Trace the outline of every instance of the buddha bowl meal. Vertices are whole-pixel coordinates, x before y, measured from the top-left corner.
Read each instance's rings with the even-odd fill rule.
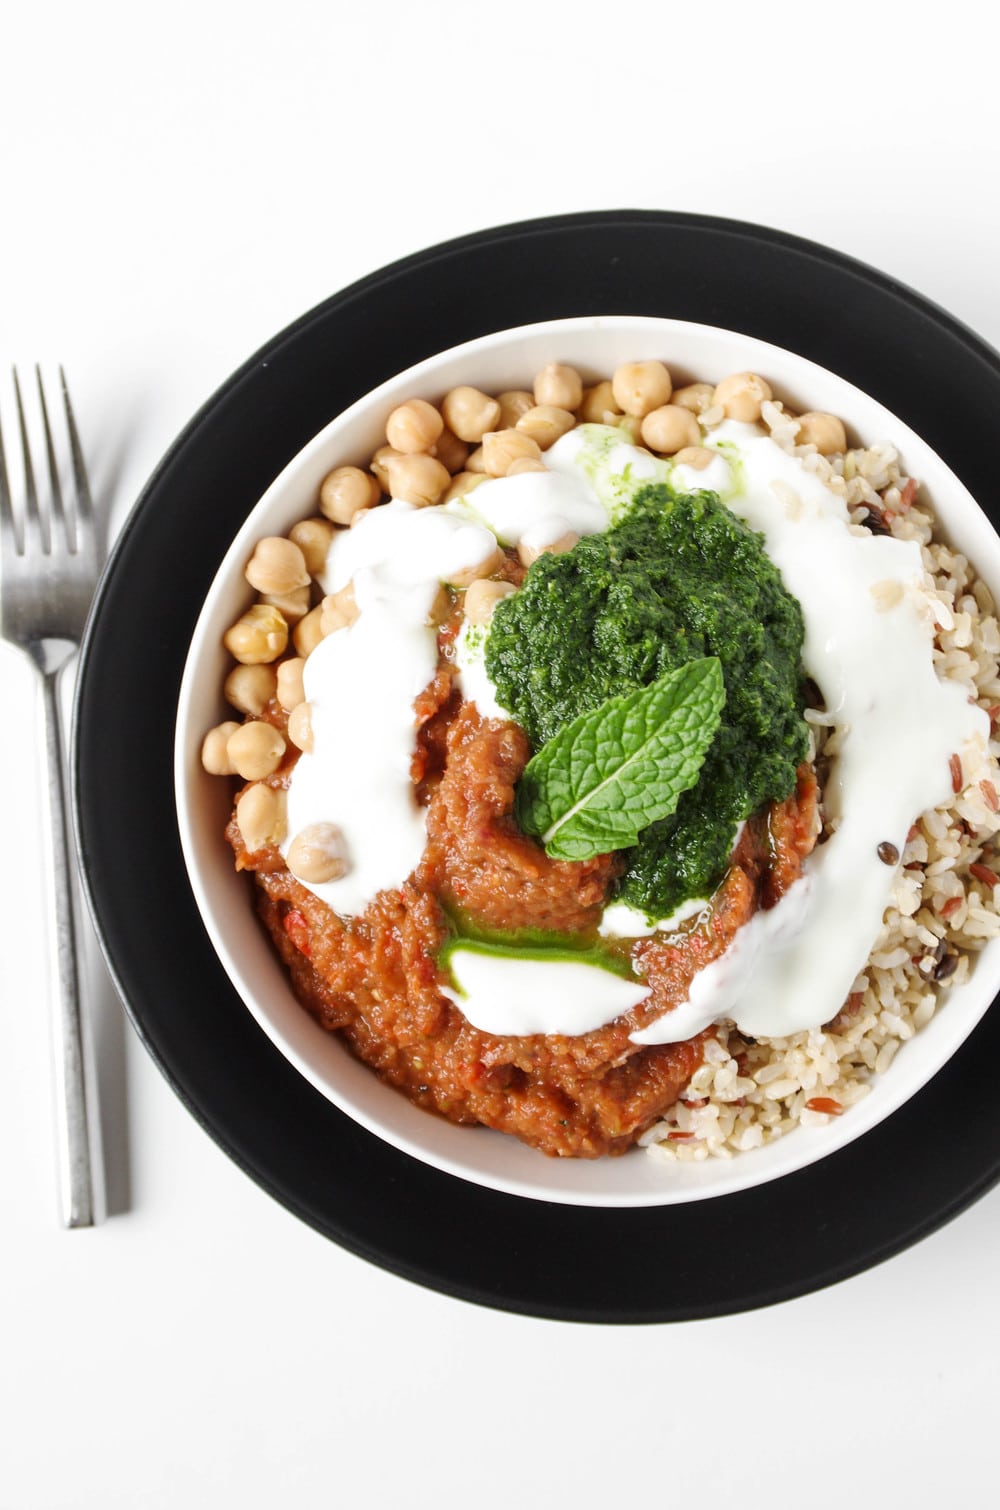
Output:
[[[957,479],[899,422],[835,377],[761,342],[668,321],[561,322],[481,340],[394,379],[318,436],[262,501],[223,564],[191,650],[179,716],[178,794],[189,869],[220,955],[265,1027],[318,1086],[393,1141],[468,1177],[552,1198],[614,1203],[684,1199],[766,1179],[850,1140],[908,1096],[966,1035],[997,989],[1000,635],[986,570],[996,579],[997,540]],[[561,1175],[597,1159],[598,1176]],[[224,852],[243,879],[220,877]]]

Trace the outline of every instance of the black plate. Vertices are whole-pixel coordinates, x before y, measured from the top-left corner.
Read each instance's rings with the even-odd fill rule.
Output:
[[[826,248],[752,225],[676,214],[624,211],[567,216],[485,231],[404,260],[338,294],[280,334],[228,381],[183,432],[155,473],[117,543],[84,647],[76,721],[78,823],[88,890],[108,962],[140,1036],[185,1104],[239,1165],[294,1213],[353,1252],[407,1278],[470,1301],[533,1315],[600,1322],[653,1322],[732,1313],[806,1293],[879,1262],[930,1232],[982,1195],[1000,1177],[1000,1123],[994,1097],[1000,1014],[992,1013],[926,1089],[882,1125],[819,1164],[753,1191],[676,1207],[635,1210],[575,1208],[493,1193],[414,1161],[361,1129],[317,1093],[274,1048],[236,996],[205,934],[187,882],[175,822],[172,781],[173,709],[199,607],[233,535],[274,475],[330,418],[374,385],[427,355],[484,333],[544,319],[600,313],[668,316],[730,327],[779,344],[834,370],[879,399],[929,441],[982,501],[995,495],[992,441],[1000,400],[1000,358],[971,332],[907,288]]]

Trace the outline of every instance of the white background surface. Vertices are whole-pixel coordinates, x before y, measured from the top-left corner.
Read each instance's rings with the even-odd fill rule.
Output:
[[[873,6],[759,8],[718,0],[711,8],[586,5],[479,11],[455,3],[324,7],[179,1],[155,11],[97,0],[85,6],[23,5],[3,23],[0,409],[11,444],[9,363],[66,363],[96,489],[118,524],[173,436],[228,374],[279,328],[356,277],[441,239],[531,215],[624,206],[690,210],[747,219],[820,240],[898,276],[1000,346],[997,19],[915,4],[903,13]],[[755,1314],[679,1326],[610,1329],[548,1323],[479,1309],[409,1285],[344,1253],[287,1214],[231,1164],[178,1103],[110,1002],[96,999],[114,1216],[91,1232],[57,1229],[43,989],[32,684],[24,664],[2,646],[3,932],[0,1025],[0,1507],[366,1505],[655,1502],[757,1503],[777,1492],[816,1507],[988,1498],[993,1478],[1000,1315],[1000,1190],[891,1263],[823,1292]]]

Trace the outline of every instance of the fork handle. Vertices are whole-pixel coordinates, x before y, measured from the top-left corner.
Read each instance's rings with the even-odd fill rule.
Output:
[[[59,1183],[59,1212],[64,1228],[93,1226],[96,1219],[94,1168],[88,1106],[88,1067],[80,998],[73,888],[72,845],[65,776],[58,671],[45,669],[42,675],[42,719],[47,772],[48,799],[45,805],[49,832],[45,851],[49,857],[50,923],[49,941],[50,973],[51,1036],[55,1085],[56,1143]]]

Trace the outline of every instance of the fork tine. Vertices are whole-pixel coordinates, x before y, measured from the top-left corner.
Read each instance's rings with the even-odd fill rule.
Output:
[[[49,553],[50,543],[47,521],[41,516],[31,457],[30,445],[21,391],[16,368],[13,368],[13,377],[22,446],[25,481],[24,542],[26,554]]]
[[[42,418],[51,492],[50,501],[50,528],[54,537],[55,532],[61,525],[69,552],[74,554],[77,547],[76,524],[75,518],[71,526],[64,507],[55,450],[40,367],[36,362],[35,370],[40,409]]]
[[[0,428],[0,534],[5,544],[8,537],[12,538],[16,553],[21,554],[24,548],[18,523],[13,510],[2,435],[2,428]]]
[[[93,503],[80,440],[71,403],[64,369],[60,364],[59,373],[70,445],[75,492],[76,549],[81,548],[88,535],[92,536],[94,523]]]

